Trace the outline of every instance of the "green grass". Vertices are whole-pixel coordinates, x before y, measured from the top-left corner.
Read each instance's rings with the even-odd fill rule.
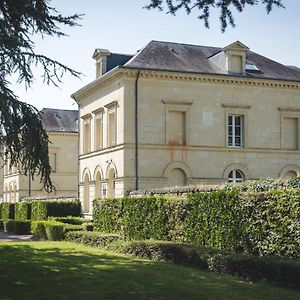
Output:
[[[49,299],[110,299],[186,299],[225,300],[268,299],[277,300],[300,299],[300,293],[294,290],[284,289],[261,283],[254,284],[226,275],[206,272],[198,269],[134,258],[115,254],[97,249],[71,243],[61,242],[31,242],[27,243],[0,243],[0,299],[23,299],[38,300]]]

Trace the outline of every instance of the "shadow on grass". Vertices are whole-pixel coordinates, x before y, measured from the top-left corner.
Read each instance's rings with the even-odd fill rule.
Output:
[[[200,270],[158,262],[136,259],[129,257],[116,255],[106,252],[78,245],[65,243],[21,243],[17,244],[6,244],[0,245],[0,299],[118,299],[215,299],[240,299],[300,299],[299,292],[277,288],[268,285],[248,283],[229,276],[205,272]]]

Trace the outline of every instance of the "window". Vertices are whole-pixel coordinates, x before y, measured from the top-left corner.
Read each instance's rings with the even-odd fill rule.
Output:
[[[231,147],[243,147],[244,145],[244,139],[243,135],[244,127],[244,116],[242,115],[229,115],[228,118],[228,146]]]
[[[228,182],[243,182],[245,179],[245,177],[242,171],[237,169],[235,169],[231,171],[230,172],[228,176]]]
[[[82,117],[83,122],[82,133],[82,141],[83,145],[82,149],[83,153],[87,153],[91,151],[91,114],[88,114]]]
[[[95,135],[95,150],[99,150],[103,148],[103,110],[104,112],[103,107],[102,109],[98,109],[98,110],[93,112],[95,115],[95,131],[94,129]]]
[[[116,101],[104,106],[108,109],[107,114],[107,146],[110,147],[115,146],[117,143],[117,112],[118,102]]]
[[[113,111],[109,112],[108,113],[108,147],[115,146],[116,144],[116,135],[115,120],[116,122],[115,112]]]

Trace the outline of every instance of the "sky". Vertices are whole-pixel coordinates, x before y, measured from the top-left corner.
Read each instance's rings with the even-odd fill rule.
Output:
[[[210,29],[205,28],[203,22],[197,18],[198,14],[196,10],[188,16],[183,10],[175,16],[156,10],[147,10],[142,8],[149,2],[145,0],[60,0],[51,0],[50,5],[63,15],[83,14],[79,27],[62,27],[62,31],[69,36],[60,38],[54,37],[34,37],[36,53],[43,54],[57,60],[82,73],[80,80],[68,75],[64,76],[59,87],[45,85],[37,69],[35,73],[35,81],[27,91],[24,86],[12,82],[12,88],[21,100],[29,103],[40,109],[44,108],[77,109],[77,105],[70,95],[95,79],[95,63],[91,56],[96,48],[104,48],[115,53],[134,54],[152,40],[165,41],[199,45],[222,47],[238,40],[249,47],[253,51],[286,65],[300,66],[300,0],[283,0],[286,9],[275,8],[268,16],[263,5],[248,7],[241,14],[233,10],[236,23],[236,28],[228,27],[225,33],[221,32],[217,11],[213,11],[210,18]]]

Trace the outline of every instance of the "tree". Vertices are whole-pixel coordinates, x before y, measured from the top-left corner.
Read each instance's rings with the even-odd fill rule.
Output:
[[[0,5],[0,141],[5,147],[4,157],[9,166],[20,166],[25,175],[29,175],[33,179],[35,174],[39,175],[44,188],[48,192],[53,189],[51,178],[51,169],[48,156],[48,137],[42,125],[41,118],[36,108],[21,101],[13,92],[11,82],[14,75],[17,79],[17,84],[25,84],[26,88],[30,87],[34,79],[32,66],[40,66],[43,71],[43,83],[58,85],[61,81],[62,76],[66,73],[79,77],[79,73],[63,64],[44,55],[35,53],[33,37],[37,35],[61,37],[65,35],[60,29],[61,25],[76,26],[77,21],[82,16],[77,14],[65,17],[58,13],[54,8],[49,6],[50,0],[1,0]]]
[[[151,9],[156,8],[162,11],[166,4],[169,13],[175,15],[177,11],[181,9],[185,9],[186,13],[190,14],[193,9],[199,9],[200,11],[199,19],[203,20],[206,27],[209,28],[209,20],[210,12],[212,8],[216,8],[220,10],[220,15],[221,29],[223,33],[226,29],[229,23],[233,27],[235,27],[235,24],[231,8],[235,8],[238,12],[242,12],[246,6],[253,6],[262,3],[265,7],[268,14],[271,12],[274,6],[285,8],[282,4],[283,0],[150,0],[150,3],[144,8]]]

